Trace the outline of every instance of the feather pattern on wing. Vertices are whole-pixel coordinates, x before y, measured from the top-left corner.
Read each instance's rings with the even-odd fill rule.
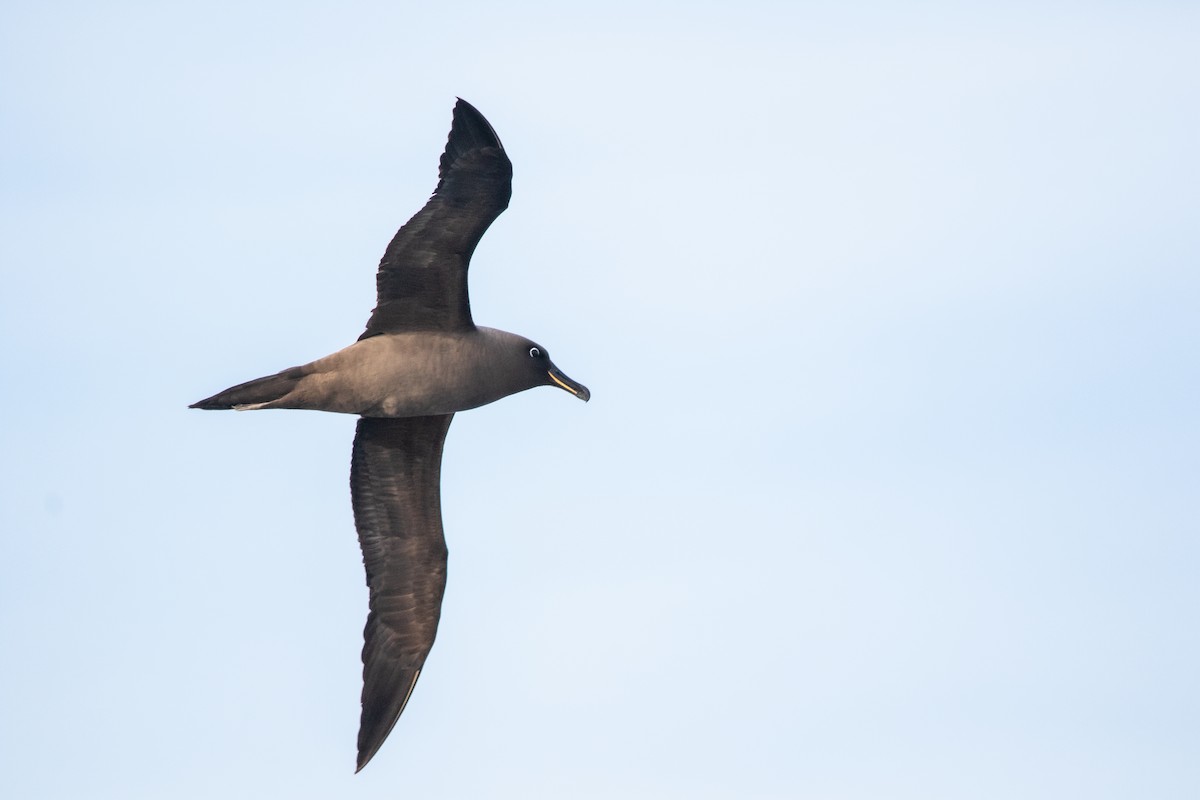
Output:
[[[352,502],[369,589],[369,615],[364,631],[362,713],[358,744],[359,771],[379,749],[402,712],[435,639],[446,581],[447,551],[442,528],[440,501],[440,470],[443,445],[453,415],[395,418],[360,418],[353,446],[351,477]]]
[[[466,278],[470,259],[484,232],[507,206],[511,195],[512,165],[497,135],[483,116],[461,98],[454,107],[452,129],[439,165],[439,183],[428,203],[397,232],[384,253],[377,275],[377,304],[360,339],[384,333],[420,330],[465,331],[473,328]]]

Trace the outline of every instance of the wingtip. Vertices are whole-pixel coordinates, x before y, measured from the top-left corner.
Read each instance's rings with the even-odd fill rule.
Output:
[[[356,767],[354,773],[357,774],[361,772],[374,757],[380,748],[377,746],[369,751],[360,750],[357,755],[356,760]]]
[[[452,137],[455,130],[463,130],[469,133],[473,146],[490,146],[505,150],[495,130],[481,112],[474,105],[458,96],[453,110]]]
[[[377,737],[372,741],[368,742],[360,739],[356,760],[356,765],[355,774],[360,773],[373,758],[377,754],[391,729],[390,725],[386,733],[381,737]],[[391,723],[394,727],[395,722]]]
[[[455,111],[462,109],[473,113],[482,116],[475,106],[461,97],[456,96]]]
[[[355,774],[359,774],[378,752],[386,738],[386,733],[384,737],[375,742],[369,747],[361,745],[357,754],[356,763]]]
[[[369,669],[364,669],[363,709],[358,740],[358,752],[356,774],[366,766],[381,748],[395,726],[411,697],[421,673],[419,668],[414,671],[412,679],[405,694],[399,700],[398,708],[391,702],[386,702],[381,708],[373,708],[369,698],[376,694],[369,686],[372,682]]]
[[[490,152],[490,159],[497,164],[502,163],[511,179],[511,165],[504,147],[495,130],[483,115],[472,104],[458,97],[453,110],[451,128],[445,149],[439,161],[439,183],[436,192],[441,190],[442,183],[459,159],[476,152]],[[506,196],[501,208],[508,206]]]

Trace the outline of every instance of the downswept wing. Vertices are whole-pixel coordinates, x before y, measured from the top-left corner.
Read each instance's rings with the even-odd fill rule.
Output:
[[[456,331],[473,329],[466,276],[471,255],[487,228],[507,206],[511,195],[512,165],[498,137],[484,117],[471,104],[459,99],[454,107],[451,133],[440,161],[438,186],[427,204],[399,230],[385,251],[377,275],[377,304],[360,339],[384,333],[420,330]]]
[[[358,741],[357,770],[361,770],[382,745],[406,705],[435,639],[446,581],[447,549],[443,534],[440,503],[440,468],[444,441],[453,415],[401,418],[360,418],[353,446],[351,474],[352,503],[369,589],[369,614],[364,631],[362,711]]]

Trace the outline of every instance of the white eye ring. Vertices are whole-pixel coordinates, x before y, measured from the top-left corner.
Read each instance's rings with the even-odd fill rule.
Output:
[[[541,356],[541,351],[536,347],[532,347],[529,351],[529,356],[533,358],[537,358]]]

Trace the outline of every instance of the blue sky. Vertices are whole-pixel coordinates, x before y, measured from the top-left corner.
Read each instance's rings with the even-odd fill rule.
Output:
[[[1184,3],[707,3],[565,7],[560,4],[89,4],[10,2],[0,9],[0,307],[5,420],[0,451],[0,795],[27,798],[394,797],[929,798],[1192,797],[1200,790],[1198,522],[1200,290],[1197,10]],[[456,95],[481,108],[515,162],[514,201],[477,250],[471,277],[476,321],[537,338],[595,397],[588,406],[540,389],[455,418],[442,476],[451,572],[440,636],[410,705],[382,751],[361,775],[352,775],[366,597],[346,486],[353,418],[302,412],[203,414],[185,406],[226,386],[330,353],[358,336],[374,301],[374,268],[390,235],[430,194]]]

